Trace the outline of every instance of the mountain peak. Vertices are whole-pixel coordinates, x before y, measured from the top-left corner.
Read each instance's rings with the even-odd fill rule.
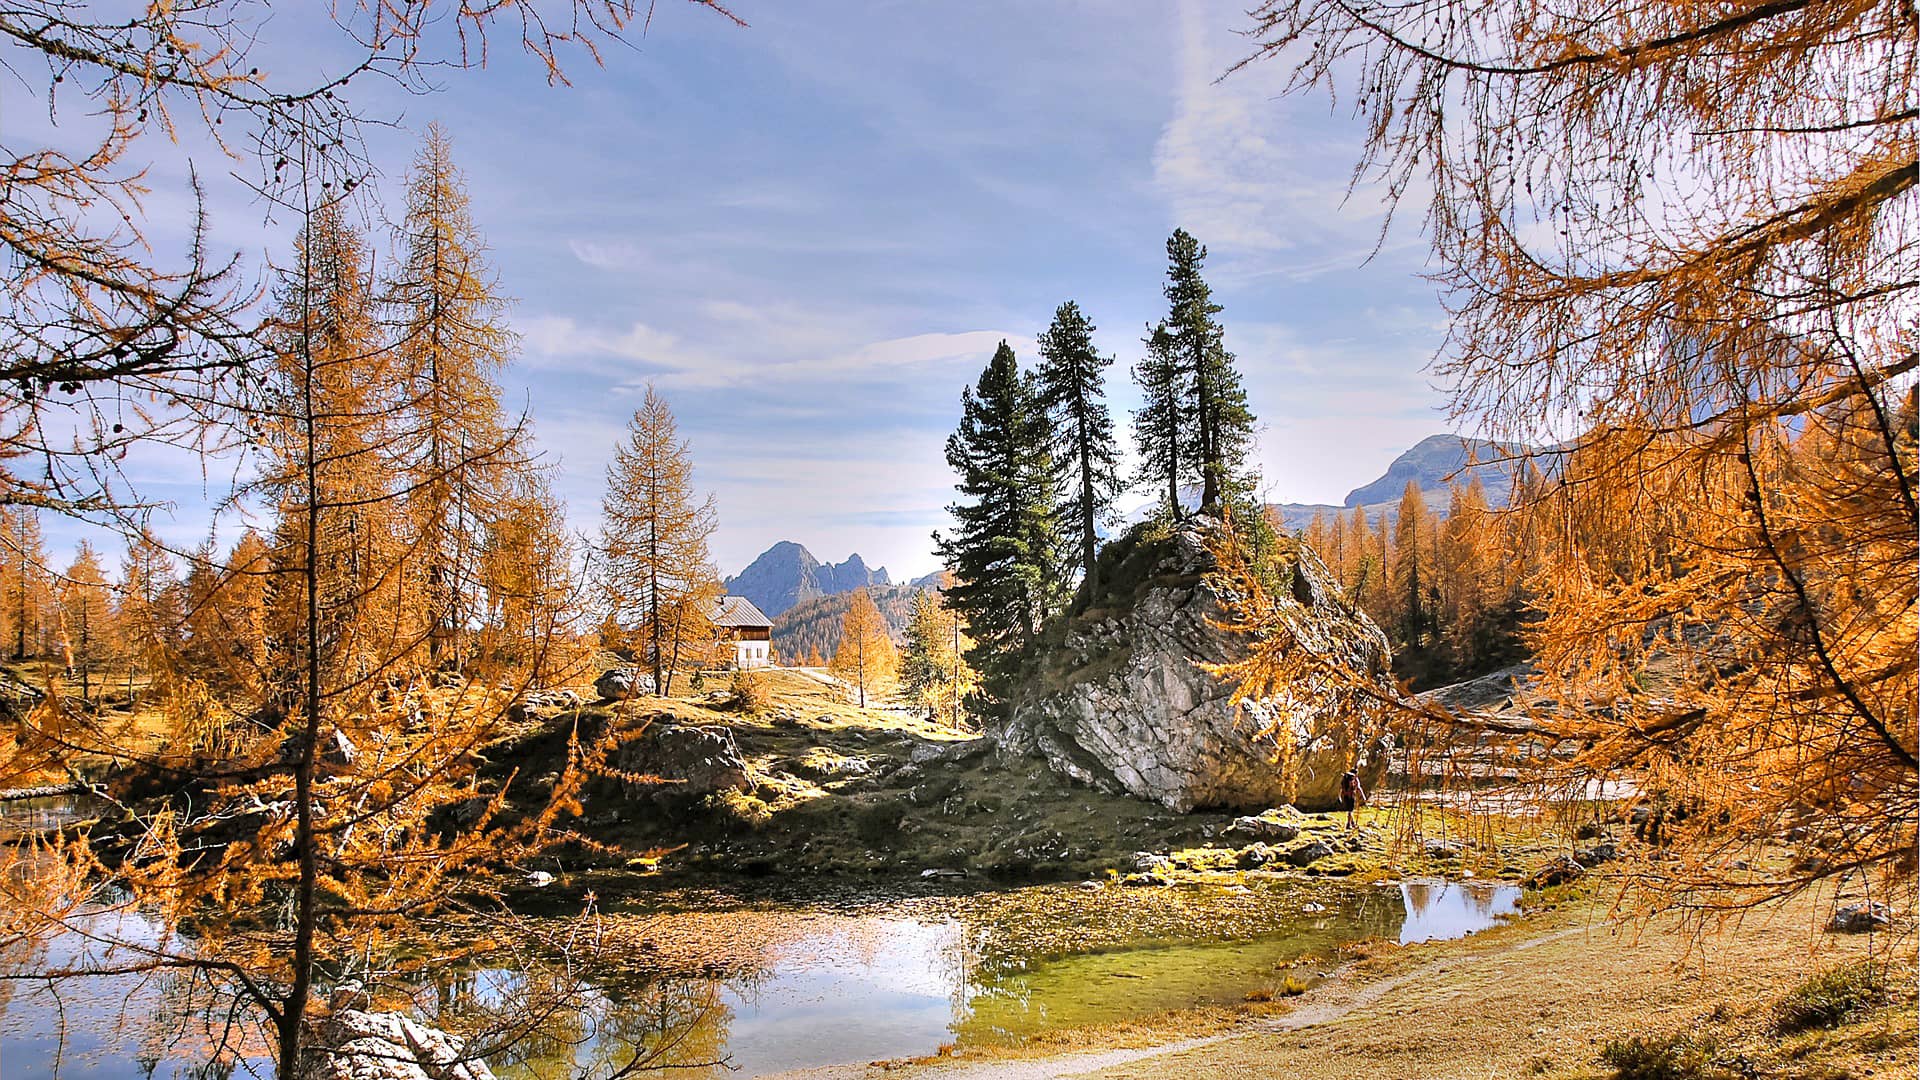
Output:
[[[1485,485],[1490,503],[1505,505],[1514,469],[1510,459],[1528,450],[1527,446],[1442,433],[1428,436],[1395,458],[1381,477],[1346,494],[1344,507],[1364,506],[1397,500],[1411,480],[1423,491],[1445,488],[1450,481],[1466,484],[1477,478]]]
[[[870,570],[856,552],[840,564],[823,564],[803,545],[790,539],[775,543],[738,574],[726,579],[725,586],[729,593],[746,597],[770,617],[777,617],[797,604],[819,597],[890,583],[885,569]]]

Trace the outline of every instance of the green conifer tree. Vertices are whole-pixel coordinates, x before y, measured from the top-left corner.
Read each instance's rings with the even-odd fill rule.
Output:
[[[1113,358],[1100,356],[1091,339],[1096,326],[1070,301],[1058,306],[1051,326],[1038,338],[1042,363],[1036,373],[1037,403],[1047,414],[1052,428],[1053,456],[1068,493],[1060,515],[1064,527],[1076,531],[1083,578],[1090,598],[1098,584],[1096,577],[1097,524],[1112,517],[1114,500],[1120,490],[1112,421],[1105,399],[1105,371]]]
[[[980,674],[983,705],[1004,701],[1059,590],[1056,571],[1056,511],[1054,470],[1046,439],[1046,426],[1033,381],[1020,373],[1013,350],[1003,340],[975,386],[964,392],[960,425],[947,441],[946,456],[959,476],[957,487],[963,499],[949,507],[957,526],[950,535],[934,537],[943,560],[957,579],[946,600],[968,624],[974,642],[965,657]]]
[[[1133,412],[1135,444],[1142,464],[1138,482],[1162,488],[1163,509],[1169,519],[1178,522],[1182,516],[1180,488],[1190,477],[1194,459],[1189,447],[1190,419],[1180,360],[1173,352],[1174,340],[1164,321],[1150,330],[1144,341],[1147,355],[1134,366],[1133,373],[1144,404]]]
[[[1215,317],[1224,309],[1212,301],[1211,290],[1200,273],[1207,255],[1206,248],[1183,229],[1176,229],[1167,242],[1168,276],[1163,291],[1170,308],[1163,327],[1171,340],[1166,348],[1179,371],[1190,420],[1191,442],[1201,486],[1200,506],[1204,512],[1217,513],[1243,496],[1253,486],[1246,474],[1246,460],[1252,449],[1255,421],[1231,353],[1225,349],[1223,328]]]

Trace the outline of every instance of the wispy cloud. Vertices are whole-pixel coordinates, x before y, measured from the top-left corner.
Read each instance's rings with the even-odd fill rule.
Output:
[[[697,344],[638,321],[618,330],[586,325],[568,316],[538,316],[521,321],[526,367],[595,376],[629,387],[650,381],[667,388],[712,389],[744,386],[771,387],[828,379],[847,384],[885,383],[935,369],[947,372],[980,367],[1002,339],[1031,354],[1036,346],[1027,335],[997,330],[924,333],[874,341],[851,347],[799,351],[833,336],[829,327],[786,311],[766,311],[731,301],[713,301],[704,306],[708,319],[734,331],[724,343]]]
[[[1172,111],[1154,150],[1154,182],[1170,205],[1175,220],[1211,246],[1220,272],[1239,277],[1278,275],[1301,281],[1362,264],[1378,245],[1386,213],[1378,191],[1365,186],[1348,194],[1349,177],[1360,148],[1353,134],[1305,100],[1280,97],[1288,65],[1280,58],[1226,74],[1250,49],[1249,41],[1233,32],[1245,19],[1238,4],[1180,0],[1175,10],[1177,48]],[[1417,235],[1390,237],[1398,251],[1419,245]]]

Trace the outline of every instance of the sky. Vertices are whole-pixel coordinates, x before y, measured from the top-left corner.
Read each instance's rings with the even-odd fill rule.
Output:
[[[1162,314],[1166,235],[1183,226],[1210,248],[1207,272],[1261,428],[1258,461],[1270,501],[1337,502],[1422,437],[1450,427],[1426,368],[1444,334],[1416,206],[1404,206],[1383,242],[1378,196],[1347,189],[1362,132],[1323,96],[1279,97],[1284,71],[1273,63],[1221,78],[1249,49],[1242,0],[1148,4],[1078,0],[782,4],[738,0],[743,29],[697,7],[662,2],[644,34],[606,50],[602,69],[574,56],[567,86],[551,87],[531,60],[500,46],[486,71],[436,73],[436,93],[355,87],[357,105],[398,122],[369,136],[380,176],[368,220],[399,215],[399,184],[421,129],[437,120],[451,136],[521,347],[502,379],[510,407],[527,410],[576,530],[594,533],[607,460],[648,381],[670,401],[720,520],[711,548],[720,573],[734,574],[773,542],[791,538],[829,562],[856,552],[900,581],[935,569],[932,538],[955,494],[942,449],[969,386],[1002,338],[1028,363],[1056,305],[1072,299],[1097,322],[1117,417],[1139,403],[1128,374],[1147,324]],[[187,159],[208,183],[214,242],[255,272],[284,253],[289,233],[225,175],[236,166],[203,147],[155,164],[148,214],[183,221]],[[221,484],[222,467],[175,457],[151,463],[156,484],[181,506],[161,530],[183,539],[206,528],[195,508]],[[325,64],[324,43],[269,44],[266,62]]]

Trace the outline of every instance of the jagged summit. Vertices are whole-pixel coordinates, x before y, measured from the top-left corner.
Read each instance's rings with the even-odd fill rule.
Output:
[[[821,563],[805,546],[793,541],[784,540],[774,544],[738,574],[725,580],[728,593],[746,597],[770,617],[776,618],[795,605],[811,599],[875,585],[891,584],[885,568],[870,569],[857,552],[838,564]]]

